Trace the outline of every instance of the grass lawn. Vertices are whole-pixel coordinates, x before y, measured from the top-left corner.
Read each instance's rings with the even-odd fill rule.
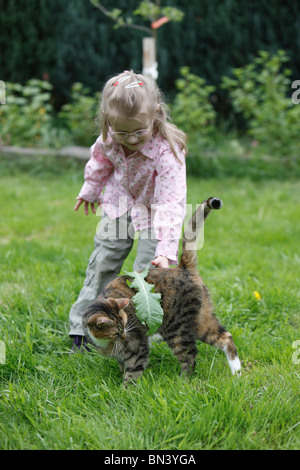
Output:
[[[0,449],[135,449],[162,450],[235,449],[298,449],[300,445],[300,358],[299,297],[300,261],[299,247],[300,225],[300,180],[267,180],[253,181],[247,178],[199,179],[188,177],[188,203],[198,203],[212,195],[222,198],[224,205],[221,211],[212,214],[206,223],[204,248],[199,251],[199,268],[203,278],[210,289],[216,312],[223,324],[233,335],[243,367],[241,378],[232,377],[224,353],[200,342],[196,371],[190,380],[180,376],[180,366],[164,342],[152,347],[150,365],[136,386],[124,389],[117,362],[100,357],[97,353],[70,355],[71,340],[68,336],[68,312],[82,285],[98,218],[74,212],[75,198],[81,186],[84,163],[55,162],[23,164],[20,159],[7,163],[4,158],[0,163],[1,206],[0,249],[0,340],[6,344],[6,361],[0,365]],[[134,251],[125,262],[125,269],[132,270]]]

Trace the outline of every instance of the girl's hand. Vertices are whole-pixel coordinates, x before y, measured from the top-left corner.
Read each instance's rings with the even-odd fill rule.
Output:
[[[155,267],[164,268],[169,268],[169,262],[167,258],[163,256],[159,256],[152,261],[151,264],[157,266]]]
[[[75,206],[74,210],[77,211],[83,202],[84,204],[84,211],[85,215],[88,215],[88,210],[89,204],[91,205],[91,209],[94,214],[96,213],[95,204],[95,203],[87,201],[81,198],[78,198],[78,200]],[[100,203],[97,204],[100,205]]]

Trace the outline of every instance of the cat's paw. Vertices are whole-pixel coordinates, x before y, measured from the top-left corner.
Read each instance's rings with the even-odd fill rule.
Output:
[[[237,376],[241,376],[241,363],[237,355],[234,359],[229,359],[228,357],[228,363],[231,370],[232,374]]]

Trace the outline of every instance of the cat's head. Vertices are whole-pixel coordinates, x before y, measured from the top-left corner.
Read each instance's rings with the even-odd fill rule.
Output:
[[[83,319],[84,328],[88,330],[89,336],[91,336],[97,340],[105,340],[116,341],[126,339],[126,333],[127,315],[123,308],[127,306],[130,300],[126,298],[117,299],[111,298],[107,299],[98,299],[90,305],[88,307],[84,314]]]

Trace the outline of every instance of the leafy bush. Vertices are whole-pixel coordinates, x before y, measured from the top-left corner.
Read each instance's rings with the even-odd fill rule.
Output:
[[[46,81],[31,79],[23,86],[18,83],[6,83],[6,104],[0,106],[0,138],[3,144],[28,146],[31,145],[35,146],[44,145],[45,141],[52,128],[53,110],[51,103],[51,97],[52,85]]]
[[[221,87],[228,91],[236,113],[245,119],[248,132],[255,146],[241,144],[240,138],[231,140],[217,127],[217,114],[211,102],[211,96],[215,91],[215,87],[207,85],[204,79],[190,72],[189,67],[183,67],[180,71],[180,76],[176,82],[177,91],[171,107],[174,122],[188,135],[189,156],[195,157],[187,160],[188,169],[195,174],[201,173],[208,163],[203,161],[209,157],[209,167],[219,168],[218,159],[223,159],[227,156],[236,159],[248,158],[255,153],[260,157],[264,154],[283,157],[284,165],[289,165],[290,171],[295,165],[299,166],[298,124],[300,120],[300,106],[294,104],[291,99],[291,82],[289,78],[290,72],[284,65],[289,60],[283,50],[272,56],[267,52],[261,51],[252,63],[244,67],[233,70],[233,77],[223,77]],[[94,125],[94,120],[97,110],[99,94],[91,95],[89,89],[80,83],[75,83],[71,90],[71,101],[63,106],[56,115],[52,105],[53,86],[47,81],[32,79],[23,86],[18,83],[6,83],[6,104],[0,105],[0,143],[14,145],[56,148],[68,144],[91,146],[98,132]],[[224,138],[228,144],[224,145]],[[223,168],[227,166],[224,161]]]
[[[175,81],[178,91],[172,107],[172,113],[174,121],[178,127],[188,134],[189,140],[194,146],[198,148],[207,144],[215,133],[216,113],[209,99],[211,94],[215,91],[215,87],[207,85],[203,78],[191,73],[188,67],[184,67],[179,70],[182,77]]]
[[[93,141],[93,136],[95,133],[95,129],[93,123],[97,110],[99,98],[99,93],[94,94],[93,96],[89,96],[90,90],[79,83],[75,83],[71,89],[71,102],[64,105],[58,115],[58,119],[62,127],[66,129],[69,135],[70,143],[77,145],[88,146],[92,145]]]
[[[7,145],[59,148],[64,145],[71,144],[89,146],[93,143],[93,136],[95,132],[93,124],[98,102],[98,95],[88,96],[89,90],[79,83],[75,83],[71,90],[71,102],[63,105],[61,110],[56,116],[52,104],[52,96],[53,86],[48,82],[43,80],[31,79],[24,86],[18,83],[6,83],[6,104],[0,106],[0,142]]]
[[[272,56],[269,52],[260,51],[258,57],[250,64],[242,68],[236,68],[233,72],[234,78],[223,77],[221,87],[229,91],[235,111],[242,114],[246,118],[249,134],[259,143],[267,144],[269,152],[275,155],[285,156],[297,154],[299,150],[296,146],[299,135],[300,107],[293,104],[291,100],[290,82],[288,78],[291,72],[287,69],[282,69],[288,58],[283,50]]]

